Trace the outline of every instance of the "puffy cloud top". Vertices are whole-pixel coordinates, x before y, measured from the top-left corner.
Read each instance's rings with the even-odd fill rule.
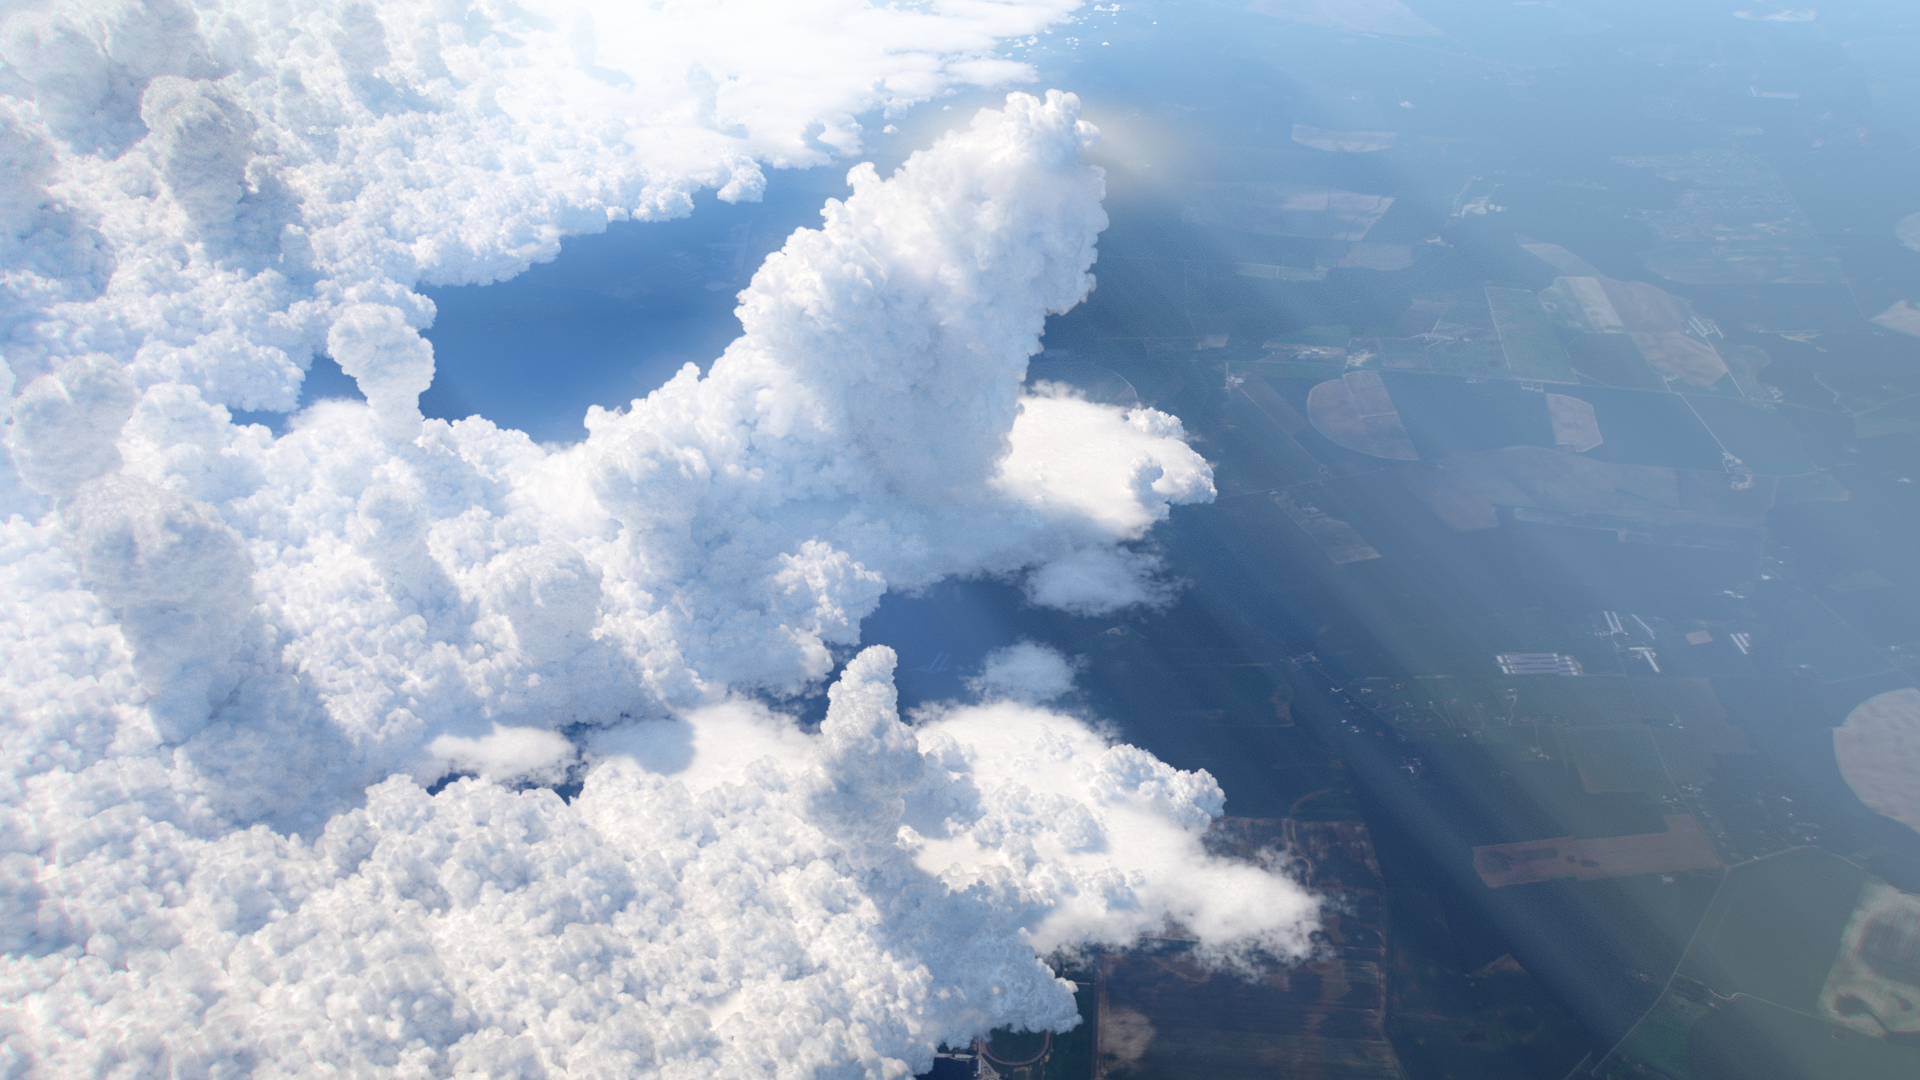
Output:
[[[416,403],[434,368],[417,281],[493,280],[612,216],[679,214],[700,185],[750,198],[761,162],[805,163],[858,146],[853,113],[1019,72],[990,57],[991,41],[1060,15],[1042,2],[899,11],[849,3],[755,9],[767,34],[739,35],[725,3],[543,13],[519,6],[179,5],[56,6],[6,17],[1,249],[11,404],[0,566],[0,989],[2,1051],[23,1075],[899,1076],[927,1065],[934,1045],[1002,1024],[1062,1028],[1075,1014],[1034,950],[1125,941],[1177,920],[1219,954],[1302,951],[1313,903],[1283,878],[1206,857],[1198,837],[1222,805],[1219,787],[1061,716],[1007,700],[900,720],[885,648],[848,656],[880,595],[961,574],[1025,575],[1036,601],[1093,612],[1162,597],[1152,558],[1130,548],[1176,504],[1212,498],[1211,476],[1172,416],[1021,389],[1045,319],[1090,289],[1103,180],[1077,156],[1095,136],[1070,95],[1014,96],[884,178],[863,165],[819,229],[798,231],[740,295],[744,333],[703,377],[693,367],[628,409],[591,412],[582,444],[549,448],[483,420],[423,421]],[[308,353],[322,346],[362,385],[367,402],[321,402],[281,435],[233,422],[227,405],[287,406]],[[1037,702],[1057,675],[1038,652],[989,665],[994,694]],[[765,703],[817,688],[844,659],[825,722],[812,734]],[[513,785],[581,783],[574,800]]]
[[[481,420],[422,422],[413,401],[431,365],[416,334],[385,304],[349,305],[330,331],[336,355],[369,389],[368,403],[325,402],[298,416],[284,437],[240,425],[188,383],[137,384],[107,356],[77,357],[24,388],[9,438],[24,481],[61,508],[35,525],[118,627],[159,739],[170,745],[241,722],[237,700],[271,677],[289,689],[272,714],[344,743],[329,773],[342,798],[399,767],[427,779],[451,767],[511,778],[506,747],[526,747],[532,772],[562,759],[495,726],[552,729],[697,706],[742,691],[798,692],[818,684],[887,588],[914,589],[955,574],[1031,572],[1037,597],[1079,610],[1109,610],[1154,594],[1152,559],[1126,549],[1175,503],[1212,498],[1210,475],[1171,417],[1063,396],[1022,396],[1022,378],[1048,313],[1067,309],[1089,289],[1103,182],[1076,154],[1094,136],[1068,95],[1016,96],[883,179],[860,167],[850,199],[828,202],[823,229],[798,231],[741,293],[744,333],[703,377],[692,367],[624,411],[589,410],[587,440],[555,450]],[[313,807],[313,795],[268,773],[239,802],[283,800],[282,825]]]
[[[4,973],[16,1012],[6,1044],[31,1075],[79,1075],[117,1067],[134,1075],[213,1075],[236,1069],[267,1075],[494,1076],[898,1076],[928,1067],[935,1044],[1006,1024],[1063,1029],[1076,1021],[1071,992],[1036,958],[1035,946],[1125,942],[1176,917],[1219,948],[1259,946],[1297,954],[1314,904],[1286,879],[1208,857],[1199,836],[1220,795],[1206,775],[1177,772],[1130,747],[1109,745],[1072,719],[1014,706],[956,709],[908,729],[893,710],[888,651],[876,647],[851,663],[819,735],[803,736],[746,702],[645,724],[677,729],[697,748],[682,759],[606,752],[571,805],[551,793],[464,779],[432,797],[402,777],[379,785],[310,840],[254,829],[201,837],[167,821],[97,823],[92,838],[70,834],[54,864],[8,854],[10,943]],[[97,781],[44,804],[46,829],[74,829]]]
[[[987,698],[1002,698],[1033,704],[1043,703],[1065,695],[1073,689],[1075,675],[1073,663],[1056,650],[1033,641],[1023,641],[994,651],[985,656],[982,672],[969,682],[970,687]]]
[[[57,0],[10,11],[0,21],[0,158],[0,260],[0,343],[18,384],[53,371],[66,358],[102,351],[127,364],[141,387],[165,380],[197,386],[207,401],[244,408],[289,409],[312,351],[427,326],[434,310],[413,286],[498,281],[556,254],[563,235],[602,230],[610,220],[681,217],[702,188],[734,201],[759,198],[763,166],[812,166],[861,150],[860,115],[882,108],[889,116],[959,86],[1029,81],[1031,69],[996,56],[999,43],[1068,18],[1080,0],[1018,0],[912,7],[843,0],[630,3],[307,0],[289,4],[242,0]],[[395,394],[419,379],[424,345],[415,342],[372,375]]]

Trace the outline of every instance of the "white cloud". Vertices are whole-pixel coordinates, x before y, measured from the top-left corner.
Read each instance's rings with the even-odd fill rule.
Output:
[[[0,139],[19,168],[0,180],[12,471],[0,537],[0,942],[5,1051],[34,1075],[197,1073],[235,1067],[265,1075],[902,1075],[946,1039],[1005,1023],[1059,1027],[1072,1000],[1033,949],[1127,938],[1175,918],[1217,950],[1297,951],[1313,905],[1285,881],[1204,857],[1197,835],[1221,804],[1217,787],[1053,714],[1005,702],[943,714],[910,731],[894,714],[890,653],[870,650],[847,666],[817,736],[753,697],[818,689],[883,593],[963,574],[1026,574],[1037,601],[1090,612],[1164,597],[1153,558],[1128,549],[1176,504],[1212,498],[1211,478],[1171,417],[1021,390],[1043,323],[1089,289],[1103,182],[1077,155],[1094,137],[1070,96],[1014,97],[884,179],[863,166],[820,230],[798,231],[740,295],[744,333],[703,377],[691,368],[627,410],[592,410],[584,443],[553,449],[483,420],[422,421],[415,400],[433,371],[416,282],[499,279],[617,214],[671,216],[700,185],[750,197],[762,163],[797,164],[858,144],[852,115],[943,91],[958,70],[1011,77],[987,60],[994,39],[1053,19],[1069,5],[1003,3],[901,11],[849,3],[763,8],[764,33],[741,35],[730,4],[550,12],[481,6],[444,21],[438,6],[66,6],[8,15],[0,48],[35,97],[5,97]],[[361,383],[368,402],[322,402],[293,418],[285,435],[233,424],[226,405],[286,405],[308,351],[324,344]],[[575,802],[497,782],[559,777],[585,775]],[[483,774],[429,797],[419,784],[451,770]]]
[[[696,1076],[761,1074],[895,1076],[929,1066],[934,1044],[1004,1024],[1059,1028],[1074,1022],[1071,992],[1037,960],[1035,949],[1126,941],[1177,920],[1223,959],[1250,948],[1300,955],[1316,903],[1287,879],[1206,855],[1199,839],[1221,796],[1205,773],[1179,773],[1132,747],[1112,745],[1072,718],[1012,704],[952,709],[907,728],[894,713],[891,651],[875,647],[848,665],[819,734],[808,737],[755,708],[713,708],[635,728],[682,727],[692,753],[618,752],[623,733],[609,733],[576,801],[468,779],[432,797],[403,777],[376,786],[310,841],[257,829],[196,834],[190,822],[85,819],[106,770],[37,785],[33,827],[63,837],[61,862],[9,854],[9,999],[31,1003],[8,1033],[8,1050],[46,1075],[71,1075],[131,1061],[136,1072],[196,1074],[226,1064],[283,1076],[303,1073]],[[164,770],[123,758],[110,779],[137,793],[164,779]]]
[[[980,675],[969,681],[969,687],[986,698],[1011,700],[1031,704],[1039,704],[1064,696],[1074,689],[1075,666],[1056,649],[1031,641],[1021,641],[1014,645],[993,651],[985,657]]]
[[[1011,494],[1066,521],[1090,520],[1113,536],[1133,539],[1169,514],[1171,504],[1211,500],[1215,493],[1209,468],[1184,442],[1184,431],[1178,419],[1152,409],[1126,409],[1089,402],[1059,384],[1042,384],[1037,393],[1023,400],[1021,418],[1010,431],[1010,452],[1001,462],[998,482]]]
[[[1294,956],[1305,951],[1317,903],[1290,881],[1255,867],[1214,858],[1203,851],[1199,835],[1222,808],[1223,794],[1208,774],[1181,772],[1133,746],[1111,744],[1078,720],[1031,706],[1002,702],[934,711],[915,727],[927,757],[926,775],[908,798],[907,822],[916,834],[915,862],[956,889],[984,889],[1012,911],[1041,951],[1087,943],[1123,945],[1175,922],[1199,935],[1203,952],[1225,958],[1252,948]]]
[[[0,339],[21,384],[75,356],[102,351],[129,365],[140,386],[168,380],[197,386],[207,400],[238,408],[290,408],[311,351],[339,344],[338,324],[425,327],[434,311],[414,285],[498,281],[556,254],[562,236],[603,230],[610,220],[682,217],[701,188],[734,200],[759,198],[764,167],[816,166],[862,149],[861,114],[898,111],[961,86],[1030,82],[1031,69],[995,56],[1000,42],[1069,18],[1080,0],[1012,0],[915,8],[846,0],[633,3],[304,0],[290,5],[246,0],[54,0],[0,18],[0,57],[11,71],[0,97],[0,150],[10,165],[0,180],[0,254],[11,272],[0,283]],[[394,390],[416,381],[429,358],[417,344],[375,379]]]
[[[492,780],[525,781],[553,784],[563,780],[576,755],[575,747],[565,736],[547,729],[495,725],[489,734],[475,738],[441,735],[428,744],[427,751],[435,763],[428,771],[434,779],[451,772],[469,774]]]
[[[1027,595],[1037,604],[1084,615],[1100,615],[1133,605],[1159,606],[1173,598],[1170,586],[1152,576],[1162,568],[1158,557],[1121,548],[1089,547],[1045,564],[1028,576]]]

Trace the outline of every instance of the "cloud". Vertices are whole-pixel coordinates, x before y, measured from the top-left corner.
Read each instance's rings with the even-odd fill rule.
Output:
[[[1074,690],[1075,666],[1056,650],[1036,642],[1022,641],[1014,645],[993,651],[986,656],[979,676],[969,681],[969,687],[986,698],[1011,700],[1031,704],[1038,704],[1058,698]]]
[[[907,822],[914,831],[915,862],[956,890],[984,890],[1016,915],[1039,951],[1088,944],[1124,945],[1175,922],[1200,936],[1202,951],[1220,959],[1255,948],[1282,956],[1302,955],[1317,903],[1284,877],[1208,855],[1199,842],[1207,823],[1222,810],[1223,793],[1207,773],[1175,770],[1134,746],[1114,745],[1076,719],[1012,701],[932,710],[915,725],[927,762],[925,776],[907,799]]]
[[[1071,307],[1090,285],[1102,179],[1076,156],[1093,131],[1077,120],[1071,97],[1017,98],[885,178],[857,168],[851,198],[828,205],[823,229],[798,231],[741,293],[744,333],[702,378],[693,368],[623,411],[591,410],[587,441],[555,450],[481,420],[422,422],[411,400],[427,369],[423,342],[393,305],[355,304],[333,326],[334,350],[370,389],[368,403],[323,402],[295,418],[283,438],[241,425],[189,383],[137,385],[107,357],[78,358],[26,387],[11,440],[28,482],[58,501],[115,469],[175,518],[221,523],[232,541],[193,575],[161,575],[180,596],[225,596],[217,646],[122,627],[142,684],[204,682],[213,713],[162,723],[170,743],[219,715],[234,663],[297,682],[326,728],[354,748],[337,769],[346,788],[447,758],[426,749],[437,738],[482,740],[498,725],[551,729],[696,708],[744,691],[804,692],[830,671],[882,594],[965,573],[1035,573],[1036,594],[1077,610],[1105,610],[1156,595],[1153,560],[1112,548],[1139,538],[1176,503],[1211,498],[1211,477],[1170,416],[1021,392],[1026,363],[1047,315]],[[214,573],[252,564],[237,585]],[[101,592],[111,618],[128,602]]]
[[[1027,579],[1027,595],[1032,602],[1082,615],[1100,615],[1134,605],[1161,606],[1172,600],[1172,587],[1154,576],[1162,567],[1158,557],[1125,549],[1090,547],[1051,561],[1033,571]]]
[[[998,480],[1005,490],[1031,505],[1057,513],[1063,520],[1090,520],[1112,536],[1133,539],[1169,515],[1171,504],[1212,500],[1215,493],[1209,468],[1184,442],[1184,431],[1178,419],[1151,409],[1125,409],[1090,402],[1055,384],[1045,384],[1040,392],[1024,398],[1020,420],[1010,429],[1010,451],[1001,462]]]
[[[1301,951],[1314,904],[1284,879],[1205,856],[1198,836],[1222,805],[1218,787],[1052,713],[1008,700],[899,721],[886,649],[847,662],[817,734],[777,710],[783,695],[818,691],[884,593],[960,575],[1024,575],[1036,601],[1091,612],[1165,597],[1154,558],[1134,548],[1174,506],[1212,498],[1211,475],[1172,417],[1022,389],[1047,314],[1069,310],[1090,289],[1103,179],[1077,156],[1096,137],[1070,95],[1014,96],[884,178],[862,165],[817,230],[798,230],[740,294],[743,335],[718,359],[620,410],[592,410],[583,443],[550,448],[484,420],[423,421],[415,398],[433,372],[416,282],[503,278],[613,215],[670,216],[702,185],[750,197],[761,163],[797,164],[858,146],[852,114],[937,93],[1002,35],[1058,17],[1064,6],[1006,3],[909,12],[847,4],[773,12],[768,35],[739,35],[725,4],[555,14],[478,7],[451,23],[424,6],[184,7],[157,2],[10,14],[0,48],[36,97],[7,106],[6,246],[11,516],[0,522],[0,939],[8,1053],[29,1073],[483,1075],[898,1075],[927,1065],[935,1043],[1005,1024],[1062,1028],[1074,1007],[1034,950],[1127,940],[1174,919],[1217,955]],[[310,351],[323,346],[361,383],[367,402],[324,401],[291,418],[284,434],[233,422],[230,405],[286,406]],[[571,804],[541,788],[565,775],[584,784]],[[451,772],[479,774],[429,796],[421,785]]]
[[[431,797],[405,777],[379,784],[310,840],[254,829],[199,836],[169,821],[144,821],[132,830],[149,855],[132,858],[112,835],[80,838],[90,784],[73,777],[36,827],[67,832],[63,864],[10,878],[10,998],[35,1002],[8,1035],[9,1050],[51,1076],[91,1071],[115,1061],[143,1074],[261,1066],[276,1074],[344,1071],[481,1075],[898,1075],[928,1067],[935,1044],[1006,1024],[1061,1030],[1075,1021],[1071,992],[1035,956],[1057,946],[1125,943],[1177,920],[1220,957],[1253,948],[1299,956],[1316,903],[1288,879],[1207,856],[1199,839],[1221,796],[1207,775],[1175,771],[1133,747],[1112,745],[1073,718],[1013,704],[950,709],[907,727],[894,712],[890,650],[871,648],[848,666],[817,736],[767,724],[763,711],[708,709],[674,722],[692,731],[695,753],[661,772],[658,759],[603,749],[576,800],[466,779]],[[733,736],[757,726],[762,755],[744,762]]]
[[[532,780],[552,784],[562,781],[576,754],[573,743],[559,733],[539,728],[507,727],[497,724],[489,734],[475,738],[441,735],[428,744],[427,751],[435,763],[428,773],[436,778],[455,771],[484,778],[499,777]]]
[[[0,182],[0,253],[11,272],[0,282],[0,341],[19,384],[89,352],[109,353],[144,387],[163,380],[197,386],[207,401],[251,410],[291,408],[311,353],[351,342],[371,325],[425,327],[434,313],[415,285],[496,282],[555,255],[562,236],[600,231],[612,220],[683,217],[703,188],[733,201],[759,198],[765,167],[813,166],[861,152],[863,113],[893,114],[962,86],[1030,82],[1032,69],[996,55],[1000,43],[1069,19],[1079,0],[1029,0],[902,9],[853,0],[784,3],[472,3],[218,0],[56,1],[0,19],[0,58],[12,73],[0,119],[0,152],[10,164]],[[416,382],[427,358],[417,343],[373,376],[391,390]]]

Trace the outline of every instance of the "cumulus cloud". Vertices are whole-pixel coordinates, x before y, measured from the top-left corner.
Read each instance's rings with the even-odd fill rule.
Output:
[[[1126,942],[1177,921],[1214,954],[1303,954],[1316,903],[1288,879],[1207,855],[1200,839],[1222,796],[1206,774],[1179,772],[1068,717],[1010,703],[941,710],[910,728],[895,713],[891,651],[876,646],[849,664],[818,734],[806,735],[756,706],[716,707],[606,733],[578,798],[463,779],[433,797],[405,777],[379,784],[309,840],[253,828],[198,835],[182,822],[139,820],[100,837],[82,828],[100,779],[68,777],[61,792],[41,790],[36,827],[62,838],[58,865],[10,854],[8,997],[34,1007],[14,1015],[7,1048],[39,1074],[70,1075],[122,1063],[141,1075],[264,1069],[265,1074],[684,1076],[780,1074],[894,1077],[929,1066],[934,1046],[1001,1025],[1062,1029],[1076,1022],[1071,988],[1053,977],[1035,951]]]
[[[1016,97],[885,178],[858,167],[850,199],[828,202],[823,229],[798,231],[740,296],[744,333],[703,377],[692,367],[626,410],[589,410],[585,442],[552,449],[482,420],[422,422],[412,400],[428,371],[423,342],[391,305],[352,305],[332,329],[336,352],[370,389],[368,402],[322,402],[296,417],[283,437],[241,425],[191,383],[138,385],[106,356],[79,357],[25,387],[10,439],[26,481],[65,509],[34,524],[120,626],[134,672],[151,694],[209,702],[200,715],[155,721],[169,743],[222,716],[239,670],[295,682],[324,727],[352,748],[335,769],[348,787],[453,758],[427,749],[435,739],[483,740],[499,725],[553,729],[700,707],[742,691],[799,692],[818,685],[886,589],[917,589],[954,574],[1028,574],[1037,600],[1079,611],[1108,610],[1160,595],[1152,557],[1126,549],[1177,503],[1212,498],[1210,473],[1169,416],[1021,389],[1046,316],[1074,305],[1090,286],[1103,182],[1076,155],[1094,135],[1068,96]],[[162,626],[162,610],[195,614],[177,633]],[[177,550],[201,561],[162,565]]]
[[[1283,957],[1303,954],[1316,903],[1291,882],[1257,867],[1213,858],[1199,844],[1208,822],[1222,812],[1223,792],[1207,773],[1176,770],[1134,746],[1112,744],[1079,720],[1016,702],[934,709],[915,727],[927,761],[922,781],[908,796],[906,820],[916,863],[956,889],[984,890],[1013,912],[1040,951],[1086,944],[1123,945],[1174,922],[1198,935],[1201,952],[1222,959],[1253,948]]]
[[[1065,5],[1011,3],[902,11],[848,3],[756,9],[768,33],[741,36],[726,4],[601,9],[382,5],[180,6],[161,1],[10,13],[0,45],[13,74],[0,140],[16,168],[0,179],[11,517],[0,523],[0,1001],[0,1040],[25,1075],[257,1073],[261,1075],[899,1075],[927,1064],[934,1044],[1004,1024],[1062,1028],[1074,1008],[1034,951],[1117,942],[1177,920],[1219,955],[1300,952],[1313,903],[1284,880],[1204,856],[1198,836],[1222,805],[1218,787],[1035,706],[1060,679],[1040,654],[1002,656],[984,677],[1001,700],[900,721],[884,648],[846,662],[817,734],[777,710],[783,695],[818,691],[884,593],[960,575],[1024,575],[1035,601],[1090,613],[1165,597],[1156,560],[1136,546],[1173,506],[1212,498],[1211,476],[1171,416],[1022,388],[1044,322],[1090,289],[1103,179],[1077,156],[1096,137],[1070,95],[1014,96],[884,178],[862,165],[817,230],[799,230],[740,294],[743,335],[702,375],[693,367],[625,410],[591,410],[583,443],[550,448],[484,420],[423,421],[416,404],[434,369],[417,282],[495,280],[612,217],[677,215],[701,185],[751,198],[763,163],[802,164],[858,148],[856,112],[901,107],[959,80],[1015,77],[991,42],[1061,15]],[[233,422],[229,406],[284,407],[318,347],[360,382],[366,402],[324,401],[291,418],[285,435]],[[527,784],[582,781],[572,803]],[[430,797],[421,784],[471,773]]]
[[[1064,696],[1074,689],[1075,665],[1057,650],[1032,641],[1023,641],[989,653],[984,659],[981,673],[968,682],[969,688],[986,699],[1005,699],[1032,704],[1039,704]]]
[[[1215,493],[1209,469],[1200,457],[1185,448],[1183,427],[1177,418],[1149,409],[1126,410],[1087,401],[1057,384],[1043,384],[1039,392],[1022,401],[1024,423],[1012,426],[1009,452],[1002,461],[998,481],[1008,492],[1067,521],[1091,520],[1115,536],[1136,538],[1169,514],[1171,504],[1211,500]]]
[[[445,735],[436,738],[426,746],[433,763],[426,773],[437,778],[450,772],[471,774],[484,778],[501,777],[530,780],[552,784],[563,780],[576,755],[575,746],[564,736],[554,731],[537,728],[496,726],[489,734],[473,738]]]
[[[0,92],[0,259],[0,337],[16,382],[25,384],[73,357],[100,351],[127,365],[137,383],[186,382],[215,404],[250,409],[291,407],[312,351],[394,339],[431,322],[433,310],[415,285],[496,282],[556,254],[562,236],[603,230],[610,220],[682,217],[702,188],[733,201],[759,198],[765,167],[815,166],[861,151],[863,113],[893,114],[958,87],[1027,82],[1032,69],[996,55],[999,44],[1069,18],[1080,0],[1022,0],[904,8],[858,0],[686,3],[299,0],[291,5],[245,0],[57,0],[10,10],[0,20],[0,57],[9,72]],[[432,365],[422,343],[406,342],[390,359],[352,373],[400,398]]]

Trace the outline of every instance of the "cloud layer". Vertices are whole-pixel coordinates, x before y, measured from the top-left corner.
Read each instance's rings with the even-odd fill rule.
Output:
[[[28,1007],[12,1015],[7,1047],[34,1075],[74,1075],[118,1068],[133,1075],[656,1076],[774,1075],[895,1077],[929,1066],[934,1045],[1002,1025],[1063,1028],[1075,1021],[1071,992],[1034,955],[1057,945],[1125,943],[1176,918],[1217,948],[1256,946],[1298,954],[1314,903],[1285,879],[1206,856],[1199,838],[1221,795],[1205,774],[1179,773],[1131,747],[1111,746],[1073,719],[1012,705],[955,708],[908,729],[894,712],[891,651],[876,646],[849,664],[818,735],[804,736],[760,706],[736,702],[607,734],[576,800],[466,779],[431,797],[404,777],[378,785],[310,842],[255,829],[202,838],[164,821],[129,830],[72,827],[85,791],[43,804],[44,827],[67,830],[57,861],[30,879],[12,854],[7,999]]]
[[[703,376],[693,367],[623,411],[592,410],[585,442],[549,448],[483,420],[423,421],[415,401],[433,373],[416,282],[500,278],[614,214],[678,214],[699,185],[750,196],[760,160],[785,165],[856,147],[853,112],[1012,72],[988,58],[993,39],[1060,15],[1047,4],[964,5],[909,13],[844,4],[795,23],[775,58],[721,33],[726,5],[587,15],[408,7],[180,8],[148,3],[8,17],[8,193],[9,518],[0,524],[0,1002],[0,1050],[27,1075],[897,1075],[926,1066],[935,1044],[1003,1024],[1061,1027],[1073,1005],[1034,950],[1126,941],[1175,919],[1217,953],[1301,951],[1313,903],[1285,880],[1206,857],[1198,837],[1222,805],[1218,786],[1027,703],[1070,688],[1058,656],[1006,656],[986,673],[1001,701],[899,720],[884,647],[846,662],[817,734],[767,706],[826,681],[883,593],[962,575],[1024,575],[1035,601],[1092,613],[1163,597],[1153,558],[1130,548],[1176,505],[1212,498],[1211,475],[1172,416],[1022,390],[1046,315],[1074,306],[1090,288],[1103,182],[1077,155],[1095,136],[1070,95],[1014,96],[885,178],[856,167],[850,195],[768,260],[739,299],[744,333]],[[313,405],[281,434],[232,422],[229,405],[285,407],[314,348],[329,351],[368,399]],[[697,61],[665,76],[647,48]],[[584,783],[572,803],[526,784]]]
[[[562,236],[602,230],[610,220],[682,217],[702,188],[734,201],[759,198],[764,166],[817,166],[861,150],[861,113],[896,112],[960,86],[1017,83],[1034,77],[1027,66],[997,57],[999,44],[1067,19],[1079,0],[1008,0],[911,8],[837,0],[796,3],[534,3],[317,0],[282,5],[248,0],[56,0],[0,19],[0,220],[0,260],[0,341],[18,386],[74,357],[103,352],[126,364],[141,388],[160,380],[195,385],[209,402],[249,409],[292,407],[311,352],[338,342],[402,340],[432,321],[433,307],[413,286],[498,281],[556,254]],[[391,355],[375,378],[398,395],[422,375],[423,343]]]

